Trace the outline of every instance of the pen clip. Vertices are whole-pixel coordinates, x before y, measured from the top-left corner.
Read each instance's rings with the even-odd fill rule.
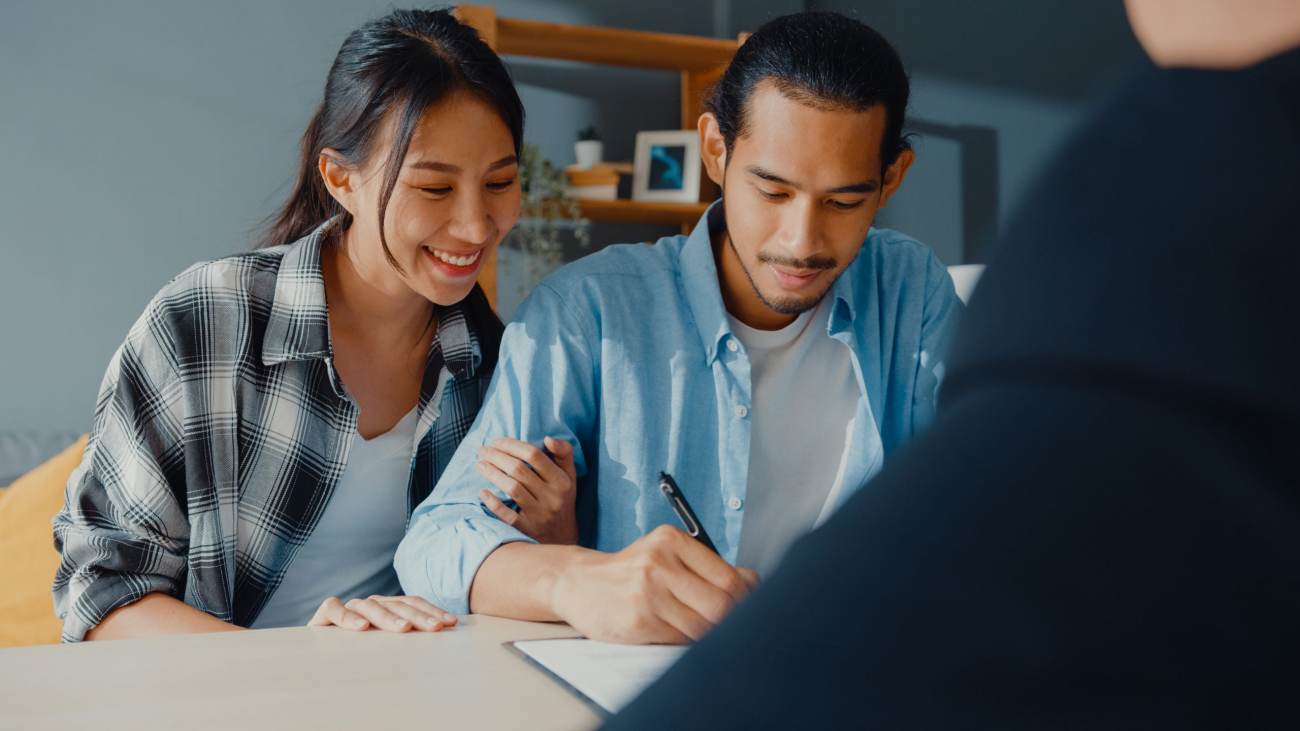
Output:
[[[672,508],[684,527],[686,532],[693,537],[700,537],[700,527],[686,507],[683,500],[676,492],[672,484],[666,481],[661,481],[659,486],[661,491],[668,500]]]
[[[664,472],[659,472],[659,488],[683,526],[686,533],[696,539],[711,551],[718,555],[718,550],[709,537],[703,526],[695,515],[685,497],[671,476]]]

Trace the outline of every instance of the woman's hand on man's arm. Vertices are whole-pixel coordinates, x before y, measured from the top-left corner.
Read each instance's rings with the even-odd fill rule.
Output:
[[[504,522],[540,543],[573,545],[579,542],[575,508],[576,496],[576,471],[573,445],[567,441],[546,437],[544,441],[545,451],[529,443],[510,438],[500,438],[478,449],[477,471],[513,500],[518,507],[516,512],[485,488],[479,491],[479,498],[486,508]]]

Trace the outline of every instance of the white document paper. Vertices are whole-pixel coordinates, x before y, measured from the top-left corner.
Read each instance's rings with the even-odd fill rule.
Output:
[[[514,642],[514,648],[570,686],[574,690],[611,714],[616,713],[670,668],[689,649],[684,646],[650,645],[622,645],[583,639],[553,639]]]

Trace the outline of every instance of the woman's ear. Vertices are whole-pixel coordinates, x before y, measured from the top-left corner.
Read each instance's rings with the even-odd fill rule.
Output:
[[[713,182],[722,187],[726,163],[727,152],[724,138],[720,130],[716,117],[711,113],[706,113],[701,115],[698,121],[698,128],[700,136],[700,152],[706,173]]]
[[[326,148],[321,153],[318,159],[318,166],[325,188],[344,210],[355,215],[354,204],[357,194],[355,185],[357,178],[353,175],[354,171],[340,162],[341,158],[334,149]]]

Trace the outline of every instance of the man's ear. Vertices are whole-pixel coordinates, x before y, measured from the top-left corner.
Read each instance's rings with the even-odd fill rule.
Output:
[[[883,209],[892,195],[898,190],[902,183],[906,173],[915,159],[914,151],[909,148],[903,150],[885,173],[882,183],[882,190],[877,209]]]
[[[336,151],[328,148],[322,150],[318,160],[318,168],[325,187],[328,192],[340,205],[343,209],[355,215],[354,206],[357,194],[355,184],[358,179],[350,168],[341,163],[341,158]]]
[[[706,113],[701,115],[698,121],[698,126],[700,137],[700,152],[706,173],[713,182],[722,187],[727,160],[727,152],[724,138],[720,130],[716,117],[711,113]]]

